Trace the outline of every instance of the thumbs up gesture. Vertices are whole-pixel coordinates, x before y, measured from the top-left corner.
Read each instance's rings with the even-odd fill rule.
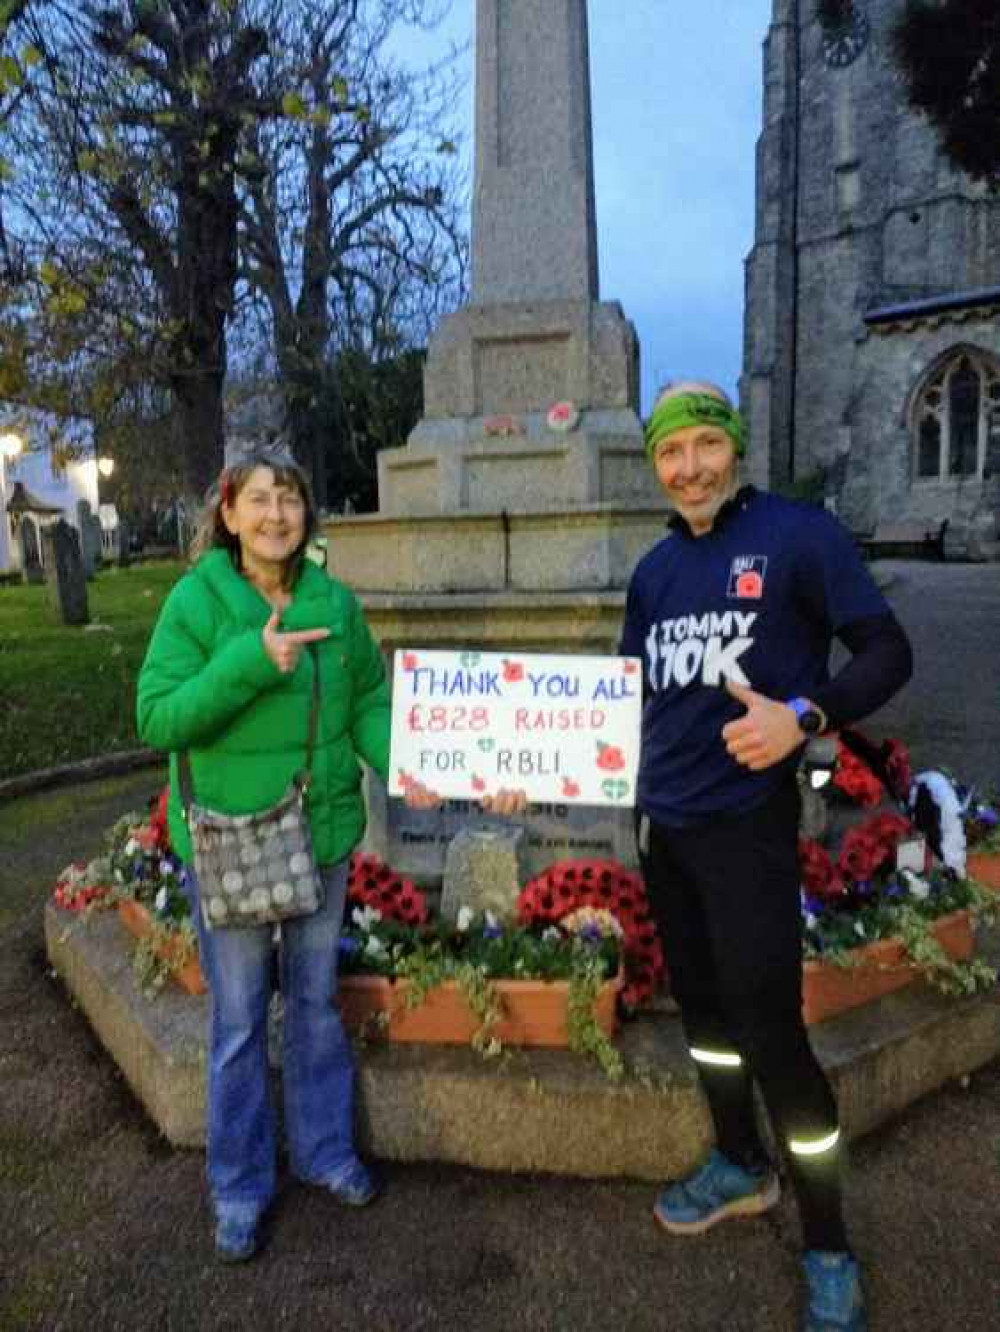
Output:
[[[787,705],[769,698],[747,687],[727,679],[726,686],[727,692],[747,709],[745,715],[726,724],[720,731],[728,752],[738,763],[754,771],[764,770],[785,758],[804,742],[805,737],[799,728],[796,715]]]
[[[293,672],[304,645],[322,640],[330,636],[330,630],[326,628],[283,633],[278,630],[279,612],[274,609],[262,632],[263,645],[267,654],[278,669],[285,675]]]

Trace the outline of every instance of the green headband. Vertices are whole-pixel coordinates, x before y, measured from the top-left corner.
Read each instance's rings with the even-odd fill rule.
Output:
[[[697,425],[713,427],[723,431],[732,441],[738,456],[742,456],[745,450],[745,430],[743,420],[738,411],[713,395],[695,392],[684,392],[661,400],[654,410],[645,430],[645,444],[647,455],[652,462],[655,445],[662,439],[678,430]]]

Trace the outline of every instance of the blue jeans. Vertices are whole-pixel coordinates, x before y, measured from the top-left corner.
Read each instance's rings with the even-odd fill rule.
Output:
[[[209,1054],[207,1096],[207,1176],[216,1214],[253,1223],[270,1202],[275,1190],[276,1158],[275,1118],[269,1090],[267,1031],[273,934],[273,926],[206,930],[197,903],[197,879],[188,871],[203,965],[210,990]],[[305,1180],[333,1182],[354,1164],[353,1129],[354,1072],[350,1046],[332,1001],[336,988],[339,939],[347,887],[347,861],[321,868],[326,899],[318,912],[281,923],[280,975],[284,1006],[283,1086],[286,1135],[292,1172]]]

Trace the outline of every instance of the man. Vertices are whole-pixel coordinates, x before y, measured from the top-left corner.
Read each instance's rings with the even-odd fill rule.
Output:
[[[866,1327],[857,1263],[849,1248],[841,1212],[840,1135],[833,1092],[811,1050],[801,1015],[800,879],[797,853],[799,804],[795,773],[802,746],[809,737],[860,719],[886,702],[908,680],[913,664],[908,641],[843,528],[823,510],[738,485],[738,464],[745,448],[743,422],[721,389],[706,383],[680,383],[661,394],[646,431],[647,452],[675,512],[671,533],[641,560],[631,580],[620,652],[645,659],[645,698],[638,796],[641,858],[687,1040],[714,1118],[717,1146],[698,1171],[667,1188],[655,1203],[655,1217],[671,1234],[699,1234],[723,1218],[761,1213],[777,1203],[780,1187],[755,1126],[751,1084],[758,1082],[797,1195],[803,1231],[807,1288],[806,1332]],[[826,663],[834,637],[853,655],[832,680]]]

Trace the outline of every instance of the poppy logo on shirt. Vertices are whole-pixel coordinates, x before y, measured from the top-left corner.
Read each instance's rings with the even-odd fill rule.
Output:
[[[730,571],[727,593],[729,599],[760,600],[763,596],[768,557],[748,555],[734,558]]]

